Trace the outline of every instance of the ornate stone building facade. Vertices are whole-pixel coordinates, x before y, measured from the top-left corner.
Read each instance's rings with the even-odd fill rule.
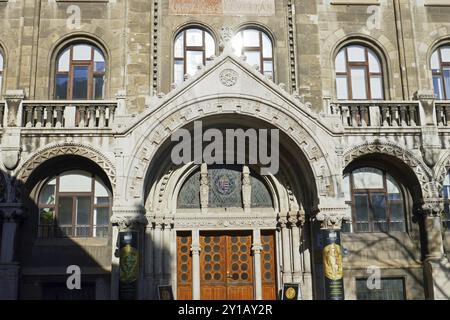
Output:
[[[344,298],[349,299],[448,299],[450,295],[449,231],[450,145],[450,2],[441,0],[249,0],[245,1],[133,0],[0,0],[0,236],[0,297],[4,299],[117,298],[158,299],[158,286],[171,285],[177,299],[276,299],[285,284],[300,284],[302,299]],[[208,129],[279,129],[280,171],[276,174],[261,176],[258,164],[239,165],[175,164],[171,161],[172,134],[183,128],[193,130],[195,120]],[[68,266],[80,267],[82,290],[67,290]]]

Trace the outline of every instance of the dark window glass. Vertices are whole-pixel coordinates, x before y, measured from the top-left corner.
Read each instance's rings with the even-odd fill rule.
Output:
[[[356,292],[357,300],[405,300],[404,278],[385,278],[381,280],[380,289],[371,289],[371,286],[368,286],[367,279],[356,279]]]
[[[89,70],[87,66],[74,66],[73,71],[74,76],[73,77],[73,93],[72,98],[75,99],[87,99],[88,95],[88,84]]]
[[[63,99],[61,100],[67,99],[68,79],[68,74],[58,74],[56,77],[56,99]]]

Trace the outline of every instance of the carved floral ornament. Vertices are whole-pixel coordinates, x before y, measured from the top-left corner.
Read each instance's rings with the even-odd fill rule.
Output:
[[[99,151],[90,146],[74,143],[65,143],[63,144],[58,144],[45,147],[31,156],[23,165],[17,176],[19,181],[26,182],[29,177],[36,168],[47,160],[60,156],[69,155],[74,155],[86,158],[94,162],[103,169],[109,178],[112,185],[114,188],[116,181],[116,174],[115,169],[111,161]]]
[[[346,152],[344,156],[344,168],[348,166],[353,161],[365,155],[372,154],[383,154],[392,156],[403,162],[411,168],[418,178],[422,192],[423,198],[432,198],[436,197],[436,192],[432,182],[433,178],[432,172],[421,159],[416,158],[412,153],[394,144],[387,142],[380,142],[376,141],[374,142],[366,143],[353,148]]]
[[[224,86],[229,87],[235,86],[238,80],[238,74],[235,70],[231,69],[225,69],[219,74],[220,81]]]

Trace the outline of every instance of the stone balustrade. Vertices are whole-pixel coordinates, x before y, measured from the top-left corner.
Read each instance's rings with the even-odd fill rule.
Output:
[[[440,126],[450,126],[450,101],[436,101],[435,105],[436,107],[437,125]]]
[[[23,110],[22,123],[23,127],[30,128],[111,128],[113,124],[115,112],[117,107],[117,101],[22,101]]]
[[[332,115],[337,115],[341,116],[344,127],[413,127],[420,126],[420,103],[417,101],[337,101],[329,104],[329,110]]]

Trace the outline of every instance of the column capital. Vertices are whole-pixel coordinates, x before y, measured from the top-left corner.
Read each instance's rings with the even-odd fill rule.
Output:
[[[3,219],[3,221],[10,222],[15,222],[17,223],[26,218],[26,213],[25,209],[22,204],[0,204],[0,215]]]
[[[421,206],[419,210],[420,210],[421,214],[428,217],[441,217],[444,211],[444,199],[442,198],[426,198]]]
[[[343,222],[351,221],[351,217],[350,210],[348,205],[343,206],[337,205],[338,206],[326,207],[319,207],[316,214],[315,219],[321,223],[321,229],[326,230],[341,230]]]
[[[195,255],[193,254],[199,255],[201,250],[201,246],[200,245],[192,244],[191,247],[191,251],[193,255]]]
[[[263,247],[261,243],[254,243],[251,248],[254,254],[261,254],[261,253],[263,249]]]
[[[113,208],[113,215],[111,218],[111,222],[113,226],[118,226],[120,231],[126,231],[135,230],[147,225],[148,221],[144,213],[146,211],[141,208]]]

